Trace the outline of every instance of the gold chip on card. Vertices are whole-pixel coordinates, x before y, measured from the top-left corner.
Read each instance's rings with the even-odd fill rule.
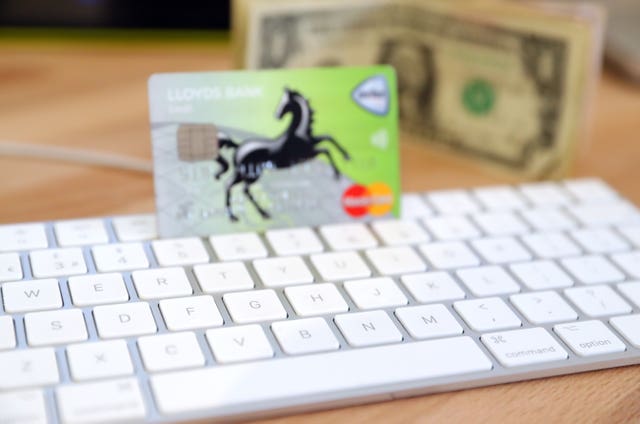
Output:
[[[212,124],[183,124],[178,127],[177,134],[177,138],[178,156],[181,161],[194,162],[210,160],[214,160],[218,155],[218,132],[216,126]]]

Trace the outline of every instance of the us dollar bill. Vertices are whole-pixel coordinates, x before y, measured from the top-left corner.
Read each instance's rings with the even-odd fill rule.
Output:
[[[403,129],[430,143],[446,147],[496,167],[508,170],[527,178],[559,177],[565,174],[576,151],[584,127],[585,109],[594,73],[594,34],[592,25],[571,15],[538,11],[511,2],[491,1],[381,0],[353,0],[348,2],[329,0],[304,1],[288,0],[236,0],[233,6],[233,33],[239,65],[255,69],[266,68],[355,65],[362,64],[391,64],[397,70],[401,124]]]

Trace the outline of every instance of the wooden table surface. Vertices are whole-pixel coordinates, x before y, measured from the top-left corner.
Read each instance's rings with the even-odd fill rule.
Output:
[[[214,39],[210,42],[124,43],[74,41],[10,40],[0,40],[0,139],[107,151],[148,159],[150,153],[146,82],[152,72],[215,70],[228,69],[232,67],[228,42]],[[366,423],[375,422],[560,422],[640,422],[640,367],[636,366],[427,396],[271,419],[263,423],[334,422]],[[146,174],[36,160],[0,158],[0,223],[152,211],[154,207],[152,177]],[[602,177],[636,203],[640,203],[640,88],[606,72],[598,86],[591,142],[577,160],[572,175]],[[401,146],[403,187],[405,191],[456,187],[509,182],[507,176],[489,173],[465,160],[457,159],[404,139]]]

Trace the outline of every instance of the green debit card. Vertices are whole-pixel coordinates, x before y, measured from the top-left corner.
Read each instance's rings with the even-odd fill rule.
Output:
[[[160,236],[205,235],[297,226],[309,226],[398,215],[400,190],[399,174],[396,77],[393,68],[385,66],[249,71],[154,74],[149,80],[149,99],[158,223]]]

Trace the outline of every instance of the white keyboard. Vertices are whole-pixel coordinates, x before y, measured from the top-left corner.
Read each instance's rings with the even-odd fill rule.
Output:
[[[583,180],[404,195],[402,219],[270,231],[198,238],[156,239],[154,217],[147,215],[0,226],[0,423],[177,422],[205,418],[225,419],[379,400],[640,363],[640,212],[600,180]]]

